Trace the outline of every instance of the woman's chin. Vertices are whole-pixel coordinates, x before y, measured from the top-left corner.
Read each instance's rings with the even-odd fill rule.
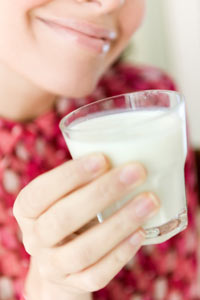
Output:
[[[58,94],[65,97],[76,98],[83,98],[88,96],[91,95],[94,90],[96,86],[95,84],[93,87],[85,87],[81,88],[77,87],[76,89],[76,87],[70,91],[67,89],[68,90],[63,90],[63,92]]]
[[[52,84],[49,82],[45,84],[45,82],[41,87],[49,92],[49,93],[57,95],[62,97],[79,98],[85,97],[91,94],[95,89],[99,79],[98,77],[95,81],[93,77],[93,79],[87,80],[81,79],[78,83],[72,82],[74,81],[69,82],[68,80],[59,82],[52,82]]]

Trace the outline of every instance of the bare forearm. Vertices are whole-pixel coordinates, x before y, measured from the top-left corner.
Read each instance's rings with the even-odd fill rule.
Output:
[[[65,290],[58,286],[50,283],[46,281],[45,282],[41,279],[36,267],[32,260],[31,263],[28,275],[26,280],[25,287],[25,294],[27,299],[25,300],[56,300],[54,299],[63,300],[92,300],[92,294],[89,294],[75,295],[67,293]]]

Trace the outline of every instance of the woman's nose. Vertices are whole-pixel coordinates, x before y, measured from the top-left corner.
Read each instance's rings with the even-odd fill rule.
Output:
[[[118,8],[122,6],[126,0],[76,0],[81,3],[87,2],[96,3],[99,7],[100,11],[103,13],[110,13],[114,11]]]

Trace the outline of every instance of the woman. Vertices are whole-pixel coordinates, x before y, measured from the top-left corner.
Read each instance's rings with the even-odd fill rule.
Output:
[[[192,154],[188,159],[186,169],[187,192],[189,201],[189,212],[190,224],[187,230],[162,245],[145,247],[136,256],[134,262],[130,259],[138,252],[145,237],[141,225],[160,208],[159,199],[150,191],[138,196],[107,221],[100,225],[95,222],[96,213],[130,189],[142,184],[148,175],[144,166],[138,163],[131,163],[112,169],[107,158],[100,152],[78,160],[66,162],[70,157],[58,127],[59,121],[65,114],[82,105],[104,97],[136,90],[157,88],[166,89],[174,89],[174,85],[166,75],[153,68],[130,67],[123,65],[111,66],[119,56],[142,21],[145,5],[144,0],[19,0],[9,1],[2,0],[0,4],[0,116],[1,183],[0,206],[1,237],[0,258],[0,299],[23,299],[23,292],[27,300],[44,299],[67,299],[71,300],[106,299],[196,299],[196,252],[197,244],[195,224],[196,196]],[[119,222],[126,225],[120,227]]]

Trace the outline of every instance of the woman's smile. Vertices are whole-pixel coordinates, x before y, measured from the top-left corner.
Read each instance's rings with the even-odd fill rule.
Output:
[[[78,21],[69,19],[56,19],[52,18],[52,19],[37,17],[37,21],[38,20],[47,26],[52,29],[62,38],[73,41],[98,53],[105,53],[109,51],[111,44],[117,37],[117,33],[115,30],[111,30],[101,27],[97,27],[97,25],[87,23],[82,21]]]

